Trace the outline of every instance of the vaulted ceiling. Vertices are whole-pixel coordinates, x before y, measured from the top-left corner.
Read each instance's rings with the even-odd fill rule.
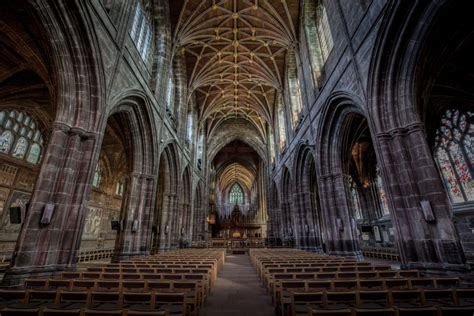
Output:
[[[298,19],[298,0],[185,0],[180,7],[180,0],[170,6],[174,33],[175,51],[185,52],[189,90],[188,101],[194,93],[199,108],[199,120],[208,120],[208,125],[211,129],[218,126],[227,119],[232,118],[244,119],[253,124],[264,136],[265,132],[265,123],[272,124],[275,103],[279,91],[283,89],[283,81],[286,52],[294,48],[296,41],[296,23]],[[175,11],[181,8],[179,16]]]

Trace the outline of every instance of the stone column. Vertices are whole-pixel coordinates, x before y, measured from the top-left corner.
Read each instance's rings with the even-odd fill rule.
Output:
[[[293,196],[293,206],[291,210],[292,219],[294,230],[295,247],[303,250],[306,249],[306,238],[304,230],[305,219],[304,216],[305,212],[302,197],[302,193],[294,193]]]
[[[74,270],[76,266],[76,257],[80,244],[85,217],[86,206],[90,192],[94,161],[96,161],[100,149],[97,145],[97,135],[56,122],[54,123],[50,141],[44,157],[26,217],[18,238],[10,267],[5,274],[3,284],[9,286],[20,286],[27,277],[44,277],[60,271]],[[41,224],[41,220],[46,203],[54,205],[54,211],[50,224]]]
[[[176,194],[165,193],[163,196],[163,204],[160,224],[159,235],[160,233],[159,250],[160,252],[167,251],[171,249],[171,236],[172,232],[171,229],[172,221],[172,217],[174,210],[174,201],[176,197]]]
[[[315,203],[315,194],[311,192],[306,192],[298,194],[298,198],[301,202],[300,203],[300,207],[301,209],[300,214],[302,218],[301,223],[301,231],[303,247],[302,249],[309,251],[318,252],[322,252],[322,246],[320,226],[318,214],[315,214],[319,211]]]
[[[326,246],[326,251],[328,254],[348,256],[353,256],[358,259],[362,259],[362,254],[356,237],[354,231],[354,221],[351,215],[349,201],[346,192],[344,181],[344,177],[341,173],[325,174],[320,177],[321,184],[320,188],[321,206],[325,227],[325,234],[324,239]]]
[[[170,211],[170,223],[168,237],[170,244],[170,249],[177,249],[179,245],[180,228],[179,226],[180,218],[182,214],[182,211],[179,206],[179,202],[177,194],[173,194],[170,205],[171,206]]]
[[[421,126],[416,124],[405,128],[399,128],[386,133],[380,133],[376,135],[377,141],[381,156],[381,169],[385,187],[391,203],[392,219],[395,227],[398,246],[403,267],[436,270],[466,271],[468,268],[460,241],[452,219],[452,210]]]
[[[149,255],[151,250],[152,234],[152,216],[154,209],[155,193],[154,195],[155,184],[155,180],[152,176],[141,174],[131,174],[127,182],[127,186],[126,195],[122,204],[121,219],[122,226],[120,231],[117,234],[115,247],[113,261],[118,261],[131,258],[135,256]]]

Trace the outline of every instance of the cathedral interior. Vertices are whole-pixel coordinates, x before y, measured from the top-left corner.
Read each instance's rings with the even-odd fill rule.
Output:
[[[0,316],[9,315],[129,315],[256,316],[337,315],[341,316],[474,315],[474,48],[474,30],[471,1],[439,0],[0,0]]]

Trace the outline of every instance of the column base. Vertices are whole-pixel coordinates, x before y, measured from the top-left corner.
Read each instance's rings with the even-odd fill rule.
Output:
[[[364,255],[363,257],[362,251],[358,250],[359,251],[330,251],[326,253],[329,255],[341,256],[348,257],[353,257],[358,261],[363,261],[364,259]]]
[[[131,253],[114,253],[112,257],[111,262],[116,263],[124,260],[128,260],[135,257],[144,256],[149,256],[151,252],[147,251],[141,251],[143,252]]]

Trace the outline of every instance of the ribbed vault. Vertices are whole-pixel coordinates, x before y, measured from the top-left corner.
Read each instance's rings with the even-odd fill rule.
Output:
[[[298,13],[298,1],[236,0],[189,0],[184,2],[180,15],[176,22],[174,36],[175,50],[182,50],[185,54],[189,81],[188,100],[195,96],[197,103],[200,107],[200,120],[208,120],[210,129],[215,128],[228,118],[241,118],[249,121],[264,134],[266,122],[271,125],[274,104],[277,94],[283,88],[283,78],[286,51],[295,48],[295,23]]]
[[[234,183],[238,183],[244,188],[249,191],[250,191],[253,184],[255,180],[256,176],[253,170],[244,165],[240,163],[231,163],[225,167],[219,175],[219,186],[222,191],[227,191]]]

